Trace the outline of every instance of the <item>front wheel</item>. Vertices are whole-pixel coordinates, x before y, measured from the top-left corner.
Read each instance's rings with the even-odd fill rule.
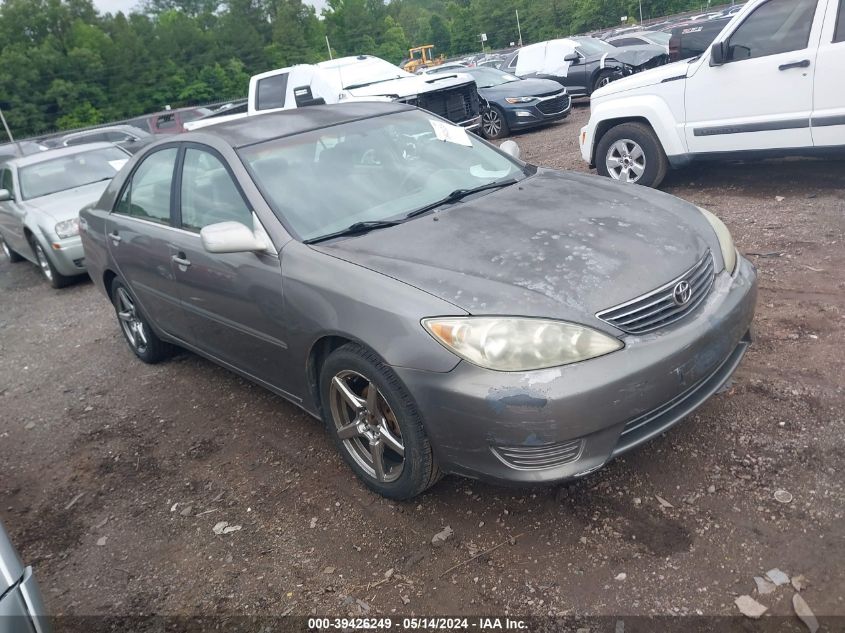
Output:
[[[657,187],[664,180],[668,167],[668,161],[660,141],[650,127],[642,123],[635,122],[618,125],[609,130],[600,140],[597,146],[595,162],[599,174],[621,182]]]
[[[412,398],[393,371],[371,352],[359,345],[350,343],[339,348],[327,358],[320,371],[320,389],[323,414],[327,428],[344,459],[362,481],[375,492],[392,499],[405,500],[416,496],[435,483],[440,477],[429,442],[423,428],[421,417]]]
[[[65,287],[72,281],[72,277],[65,276],[58,272],[44,249],[36,238],[32,237],[30,242],[36,257],[39,268],[47,281],[50,283],[53,288],[58,289]]]
[[[606,70],[599,73],[594,82],[593,88],[593,92],[611,83],[614,79],[614,71],[610,71]]]
[[[495,106],[491,106],[482,112],[482,130],[485,137],[489,139],[499,139],[508,136],[509,132],[509,127],[503,113]]]
[[[170,344],[164,342],[155,334],[136,302],[128,287],[121,280],[115,279],[112,285],[111,294],[114,307],[123,335],[134,354],[145,363],[154,364],[167,358],[172,354],[173,348]]]

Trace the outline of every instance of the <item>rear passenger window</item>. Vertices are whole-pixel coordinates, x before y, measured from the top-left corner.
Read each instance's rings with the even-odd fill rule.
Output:
[[[729,61],[735,61],[761,57],[805,49],[807,47],[818,0],[771,0],[753,11],[729,38],[727,57]]]
[[[185,152],[181,191],[181,228],[192,231],[198,231],[211,224],[228,221],[236,221],[253,230],[252,213],[220,159],[208,152],[189,148]]]
[[[259,80],[257,86],[256,109],[261,110],[283,108],[285,104],[285,96],[288,79],[288,73],[284,73]]]
[[[150,154],[136,169],[115,208],[114,212],[164,224],[170,224],[170,210],[171,190],[173,175],[177,154],[177,148],[168,148]]]
[[[834,42],[836,43],[845,41],[845,0],[840,0],[838,11],[838,15],[834,37]]]

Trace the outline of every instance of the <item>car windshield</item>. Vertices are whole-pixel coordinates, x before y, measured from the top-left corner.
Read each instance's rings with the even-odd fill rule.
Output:
[[[474,78],[478,88],[488,88],[516,81],[520,81],[519,77],[496,69],[483,67],[468,70],[469,74]]]
[[[241,157],[250,169],[257,184],[279,217],[305,242],[345,229],[355,223],[405,219],[408,214],[445,198],[457,190],[470,189],[496,182],[522,178],[525,174],[521,165],[461,128],[421,111],[406,111],[384,116],[379,116],[262,143],[240,150]]]
[[[128,160],[127,153],[115,147],[104,147],[99,149],[84,151],[65,155],[20,168],[19,175],[21,196],[24,200],[36,198],[106,180],[110,180]]]
[[[670,44],[671,35],[667,33],[657,31],[655,32],[650,32],[647,36],[647,38],[657,44],[666,46]]]
[[[588,37],[580,37],[576,38],[571,38],[576,42],[578,51],[584,56],[588,56],[607,53],[616,51],[616,48],[610,44],[596,38]]]

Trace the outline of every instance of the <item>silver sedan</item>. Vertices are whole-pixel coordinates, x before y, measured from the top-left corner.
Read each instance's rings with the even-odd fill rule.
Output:
[[[84,255],[78,229],[78,214],[83,207],[97,201],[109,182],[126,162],[130,155],[122,149],[107,143],[97,143],[54,150],[12,159],[0,165],[0,244],[5,255],[12,262],[28,260],[37,265],[54,288],[61,288],[76,276],[86,272]]]

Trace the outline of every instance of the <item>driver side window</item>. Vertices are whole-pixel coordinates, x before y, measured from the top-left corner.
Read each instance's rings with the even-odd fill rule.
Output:
[[[771,0],[756,9],[734,32],[728,40],[727,61],[736,61],[756,58],[805,49],[808,46],[817,0]]]
[[[13,180],[12,173],[11,169],[6,168],[2,170],[2,173],[0,173],[0,189],[4,189],[8,190],[14,200],[14,196],[15,197]]]
[[[207,225],[228,221],[236,221],[253,230],[252,211],[245,202],[239,190],[221,161],[214,155],[206,151],[189,148],[185,152],[181,190],[181,224],[184,229],[198,232]]]

